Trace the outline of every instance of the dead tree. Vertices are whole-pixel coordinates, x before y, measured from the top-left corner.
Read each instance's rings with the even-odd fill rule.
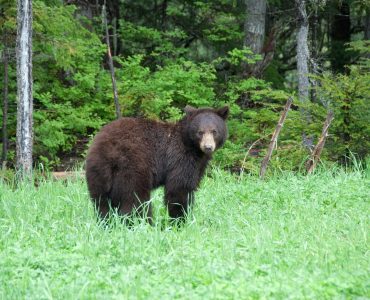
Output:
[[[290,97],[287,101],[285,105],[284,109],[281,115],[275,130],[272,136],[268,149],[267,153],[263,160],[261,164],[260,174],[260,178],[262,178],[263,179],[269,162],[271,158],[273,150],[276,146],[277,144],[277,140],[284,123],[288,112],[292,103],[292,98]]]
[[[27,173],[30,174],[32,170],[32,158],[33,136],[33,109],[32,86],[32,0],[17,0],[17,45],[16,49],[17,65],[17,129],[16,136],[17,168],[21,173],[23,175]]]
[[[313,151],[312,152],[310,157],[306,164],[306,169],[308,174],[311,174],[314,170],[320,158],[321,153],[325,144],[326,139],[328,135],[328,130],[333,119],[334,119],[334,115],[332,111],[329,111],[326,118],[322,131],[321,135]]]
[[[109,34],[107,18],[106,7],[105,3],[104,2],[103,9],[103,19],[105,30],[105,36],[107,47],[107,49],[108,61],[111,75],[112,85],[114,100],[116,115],[117,119],[121,118],[121,111],[119,102],[117,89],[113,61],[111,53],[111,50],[109,38]]]

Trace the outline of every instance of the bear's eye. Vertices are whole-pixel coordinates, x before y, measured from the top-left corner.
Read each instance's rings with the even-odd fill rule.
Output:
[[[198,135],[201,136],[205,135],[204,134],[204,132],[202,131],[198,131]]]
[[[212,130],[212,134],[215,135],[217,135],[217,130]]]

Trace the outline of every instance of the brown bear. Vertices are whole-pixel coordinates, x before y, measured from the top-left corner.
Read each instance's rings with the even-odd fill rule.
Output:
[[[205,108],[199,109],[188,106],[185,109],[185,117],[176,123],[166,123],[144,119],[134,118],[122,118],[105,125],[95,138],[88,152],[86,164],[86,174],[88,187],[91,197],[100,216],[104,218],[108,216],[110,207],[117,210],[120,215],[130,214],[134,211],[144,214],[142,203],[146,203],[145,214],[151,224],[152,214],[150,204],[146,201],[150,200],[150,191],[160,186],[165,186],[165,200],[170,218],[183,218],[186,214],[194,199],[194,192],[197,188],[213,152],[224,144],[227,134],[226,121],[230,109],[226,106],[218,109]]]

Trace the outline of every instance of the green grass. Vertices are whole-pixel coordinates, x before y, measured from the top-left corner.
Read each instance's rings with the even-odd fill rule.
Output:
[[[370,298],[369,248],[367,242],[369,234],[369,209],[370,181],[360,172],[345,173],[325,171],[308,177],[285,174],[262,181],[254,177],[245,177],[239,181],[237,177],[215,169],[203,182],[201,189],[196,193],[196,205],[187,223],[181,228],[158,225],[165,223],[166,218],[162,204],[162,191],[158,190],[153,195],[157,225],[152,228],[139,220],[133,229],[129,229],[118,222],[109,229],[97,224],[84,181],[64,182],[44,181],[37,188],[26,184],[15,189],[0,183],[0,299],[255,299],[295,299]]]

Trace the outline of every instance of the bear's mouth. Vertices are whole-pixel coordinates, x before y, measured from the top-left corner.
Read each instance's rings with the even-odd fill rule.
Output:
[[[214,149],[208,148],[204,148],[202,149],[201,149],[203,153],[208,154],[206,155],[211,155],[214,151]]]
[[[205,133],[207,134],[204,134],[200,142],[200,149],[206,154],[211,154],[215,151],[216,145],[213,135],[214,134],[209,133]]]

